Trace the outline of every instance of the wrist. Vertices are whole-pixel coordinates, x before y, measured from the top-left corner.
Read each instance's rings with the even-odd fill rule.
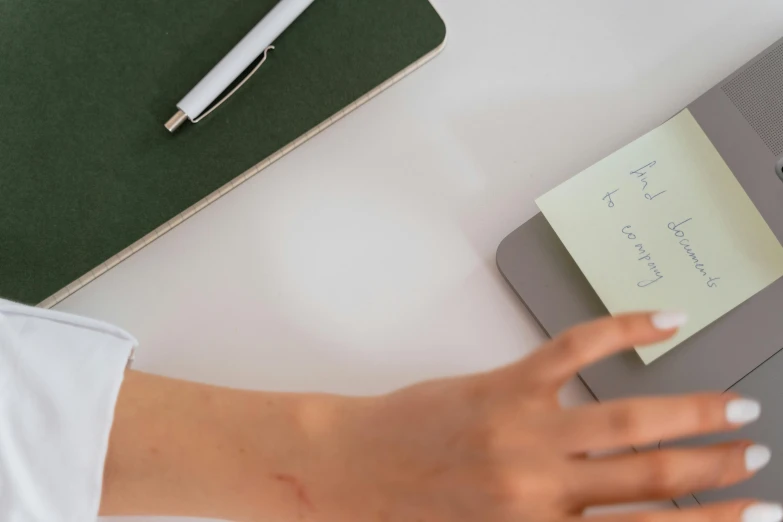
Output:
[[[118,400],[106,464],[101,515],[164,515],[230,519],[239,522],[253,522],[266,519],[297,520],[304,506],[300,488],[312,462],[317,461],[321,436],[329,431],[339,399],[315,395],[273,394],[227,389],[129,372]]]

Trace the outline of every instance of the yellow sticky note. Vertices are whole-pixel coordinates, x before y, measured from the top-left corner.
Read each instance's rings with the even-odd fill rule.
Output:
[[[690,112],[686,110],[663,125],[571,179],[537,200],[537,204],[611,314],[643,310],[686,311],[690,321],[674,338],[666,342],[636,350],[647,365],[783,276],[783,247]]]

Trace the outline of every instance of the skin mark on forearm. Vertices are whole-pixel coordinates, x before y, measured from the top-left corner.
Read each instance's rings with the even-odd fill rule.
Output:
[[[285,484],[293,491],[297,499],[299,505],[300,513],[303,508],[311,511],[315,511],[315,507],[310,498],[304,485],[294,476],[286,474],[275,474],[271,477],[276,481]]]

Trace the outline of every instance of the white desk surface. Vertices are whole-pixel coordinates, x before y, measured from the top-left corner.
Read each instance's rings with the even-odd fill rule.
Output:
[[[537,212],[534,198],[631,140],[688,103],[783,35],[783,4],[777,0],[551,0],[433,0],[449,27],[449,45],[434,61],[62,303],[59,308],[123,325],[141,340],[136,369],[219,384],[274,390],[314,390],[358,394],[384,392],[422,379],[487,369],[518,359],[539,345],[545,337],[495,268],[495,249],[505,236]],[[563,395],[567,404],[589,400],[582,386],[573,382]]]

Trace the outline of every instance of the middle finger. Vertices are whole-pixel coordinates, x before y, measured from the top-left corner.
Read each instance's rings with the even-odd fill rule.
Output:
[[[758,402],[733,395],[713,393],[671,397],[661,397],[621,400],[560,411],[550,418],[544,427],[553,443],[569,454],[578,454],[653,444],[661,441],[733,430],[758,419],[761,410]]]

